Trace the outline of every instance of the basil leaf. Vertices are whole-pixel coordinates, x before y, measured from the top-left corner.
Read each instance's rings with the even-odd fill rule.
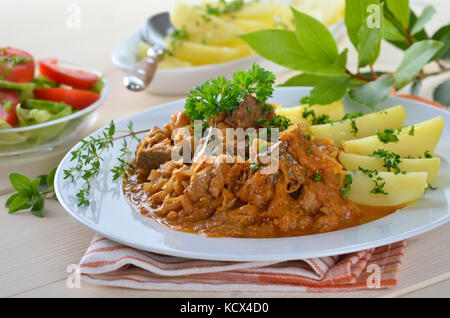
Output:
[[[331,103],[342,98],[346,93],[350,85],[351,81],[349,78],[333,78],[322,82],[315,87],[310,93],[310,104],[313,105],[319,104],[323,105]]]
[[[424,27],[426,23],[430,21],[432,17],[436,12],[435,8],[433,6],[429,5],[424,8],[424,9],[421,14],[417,19],[411,29],[410,34],[414,35],[421,31]]]
[[[335,65],[324,62],[308,54],[298,41],[295,32],[283,30],[262,30],[239,36],[243,40],[260,55],[265,58],[287,68],[301,71],[306,73],[329,76],[330,77],[345,77],[347,75],[343,69],[338,69]]]
[[[11,183],[12,186],[19,192],[27,192],[30,190],[31,180],[27,177],[21,174],[15,173],[10,173],[9,175],[9,179]]]
[[[445,81],[438,86],[436,88],[433,93],[433,99],[443,105],[449,108],[450,104],[450,78],[449,80]]]
[[[338,56],[338,50],[336,42],[328,28],[316,19],[306,14],[300,12],[291,7],[294,17],[296,28],[296,33],[298,41],[300,44],[308,54],[328,63],[333,64],[336,60]]]
[[[393,15],[401,24],[405,29],[409,27],[410,14],[409,1],[410,0],[385,0],[385,2],[390,11]]]
[[[401,88],[410,82],[416,76],[417,76],[422,69],[424,65],[428,63],[432,57],[436,54],[443,45],[442,43],[434,40],[423,40],[415,43],[409,48],[405,52],[405,54],[399,66],[395,72],[395,81],[397,90]]]
[[[395,81],[390,75],[385,77],[381,78],[364,85],[351,88],[349,92],[349,97],[358,104],[363,105],[369,108],[370,110],[375,111],[378,105],[382,102],[388,97],[391,90],[394,85]]]
[[[54,184],[54,180],[56,172],[56,168],[53,168],[47,176],[46,180],[47,184],[50,188],[53,188]]]
[[[368,65],[373,65],[377,59],[379,55],[381,46],[382,34],[382,28],[369,28],[366,26],[362,26],[359,32],[359,41],[357,51],[358,49],[359,67],[364,67]]]
[[[284,83],[279,86],[315,86],[320,83],[328,79],[329,79],[329,77],[311,74],[303,73],[302,74],[296,75],[291,78]]]
[[[444,46],[433,56],[432,60],[440,59],[441,58],[446,59],[450,59],[450,25],[448,25],[441,27],[432,37],[433,41],[434,40],[440,41],[444,43]]]
[[[32,205],[31,210],[32,214],[39,217],[44,217],[44,210],[45,200],[43,196],[39,195],[35,200],[34,204]]]
[[[5,207],[9,208],[14,200],[20,195],[22,194],[16,193],[12,195],[7,199],[7,200],[5,204]]]
[[[10,204],[8,213],[13,213],[18,211],[21,210],[29,208],[30,206],[28,202],[29,201],[29,197],[22,194],[17,195],[14,199]]]
[[[347,30],[348,35],[355,48],[358,48],[359,40],[359,32],[362,26],[367,26],[368,9],[369,5],[379,5],[379,0],[346,0],[345,5],[345,23]]]

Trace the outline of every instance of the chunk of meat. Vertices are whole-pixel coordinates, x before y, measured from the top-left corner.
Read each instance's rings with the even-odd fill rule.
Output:
[[[235,128],[239,127],[245,129],[253,127],[255,128],[258,127],[257,121],[263,119],[270,121],[274,116],[275,114],[272,107],[264,105],[258,104],[258,103],[255,97],[251,95],[247,95],[244,99],[232,113],[226,116],[224,122],[228,125]]]
[[[157,127],[154,127],[151,131],[146,134],[141,142],[138,147],[136,153],[136,166],[139,168],[144,168],[150,170],[156,169],[162,164],[170,160],[171,158],[171,151],[172,147],[170,139],[164,132]]]

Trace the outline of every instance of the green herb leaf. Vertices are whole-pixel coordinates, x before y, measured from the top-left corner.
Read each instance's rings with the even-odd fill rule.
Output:
[[[411,29],[410,34],[414,35],[421,31],[424,27],[426,23],[430,21],[432,17],[436,12],[435,8],[431,5],[427,5],[424,9],[421,14],[417,19]]]
[[[317,172],[313,179],[315,182],[318,182],[322,180],[322,176],[321,173],[318,172],[318,174]]]
[[[9,209],[8,213],[13,213],[18,211],[21,210],[29,208],[30,206],[28,203],[29,199],[30,199],[27,195],[21,194],[19,193],[12,201],[9,205]]]
[[[352,175],[348,174],[346,174],[344,178],[344,186],[340,188],[340,190],[341,194],[344,199],[348,199],[348,193],[351,189],[351,185],[353,180],[352,179]]]
[[[398,67],[394,74],[395,76],[395,82],[397,90],[398,90],[410,82],[413,78],[417,76],[422,69],[439,50],[443,47],[443,43],[433,40],[424,40],[419,42],[414,43],[409,49],[407,49],[401,63]]]
[[[27,177],[21,174],[15,173],[10,173],[9,175],[9,179],[11,183],[12,186],[19,192],[29,192],[31,183],[31,180]]]
[[[420,80],[415,80],[412,84],[410,88],[410,93],[413,95],[419,95],[421,87],[422,87],[422,81]]]
[[[393,15],[401,24],[405,29],[409,27],[410,14],[409,1],[410,0],[385,0],[385,2],[390,11]]]
[[[334,64],[323,61],[313,56],[309,55],[299,43],[295,32],[283,30],[262,30],[240,36],[246,43],[260,55],[267,59],[272,61],[282,66],[307,73],[332,77],[344,77],[348,76],[344,69],[336,67]]]
[[[296,28],[296,33],[298,41],[305,51],[311,56],[317,57],[318,59],[331,64],[335,63],[338,56],[338,50],[336,42],[328,28],[316,19],[306,14],[302,13],[291,7],[294,17]]]
[[[347,30],[348,35],[355,48],[359,49],[358,48],[360,39],[359,34],[362,26],[367,26],[367,18],[369,14],[368,9],[369,5],[379,5],[379,0],[346,0],[345,7],[345,23]]]
[[[377,130],[376,134],[378,138],[378,140],[386,144],[389,143],[393,142],[395,143],[399,141],[399,140],[394,130],[389,128],[390,129],[385,129],[383,132],[378,130]]]
[[[445,81],[436,87],[433,93],[433,99],[443,105],[449,108],[450,104],[450,79]]]
[[[432,60],[439,59],[450,59],[450,24],[449,24],[442,27],[437,31],[436,31],[432,37],[433,40],[441,41],[445,45],[433,56]]]
[[[311,105],[321,104],[322,105],[329,104],[337,100],[340,100],[346,94],[347,90],[350,86],[351,82],[349,78],[333,78],[322,82],[313,88],[310,93],[310,101]]]
[[[44,211],[45,201],[44,197],[40,195],[37,195],[34,204],[32,205],[31,210],[32,214],[39,217],[44,217],[45,215]]]
[[[369,28],[366,26],[362,26],[359,32],[359,41],[357,49],[358,51],[359,67],[364,67],[368,65],[373,65],[377,59],[379,55],[381,46],[382,34],[382,28]]]
[[[279,86],[315,86],[320,83],[326,80],[330,79],[330,77],[322,76],[313,74],[301,73],[303,74],[296,75],[291,78],[284,83]]]
[[[390,75],[385,77],[381,78],[364,85],[353,87],[349,90],[349,96],[352,100],[361,105],[368,107],[372,111],[376,110],[377,106],[381,103],[388,97],[391,90],[395,82],[395,81]]]

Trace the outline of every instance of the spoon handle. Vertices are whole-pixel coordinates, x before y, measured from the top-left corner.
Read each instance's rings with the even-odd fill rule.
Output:
[[[141,91],[147,87],[150,83],[154,75],[157,68],[158,57],[162,54],[160,50],[150,48],[148,52],[148,56],[135,65],[126,75],[123,80],[123,83],[126,88],[132,91]]]

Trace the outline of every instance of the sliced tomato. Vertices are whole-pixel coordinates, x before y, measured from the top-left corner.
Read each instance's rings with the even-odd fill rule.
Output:
[[[8,89],[0,89],[0,120],[3,120],[13,127],[17,126],[18,120],[16,110],[16,108],[19,103],[19,96],[17,91]]]
[[[91,105],[99,99],[101,95],[88,91],[80,90],[76,89],[54,88],[43,88],[34,90],[34,95],[36,99],[48,100],[58,102],[63,102],[71,106],[76,109],[83,109]]]
[[[99,76],[95,74],[90,72],[63,67],[57,64],[52,60],[44,60],[39,62],[39,70],[40,74],[45,76],[49,79],[60,84],[68,85],[74,88],[79,89],[89,90],[93,88],[94,84],[99,80]]]
[[[33,56],[26,52],[22,50],[17,49],[8,47],[0,47],[0,79],[21,83],[30,81],[34,78],[35,72],[35,66]]]

